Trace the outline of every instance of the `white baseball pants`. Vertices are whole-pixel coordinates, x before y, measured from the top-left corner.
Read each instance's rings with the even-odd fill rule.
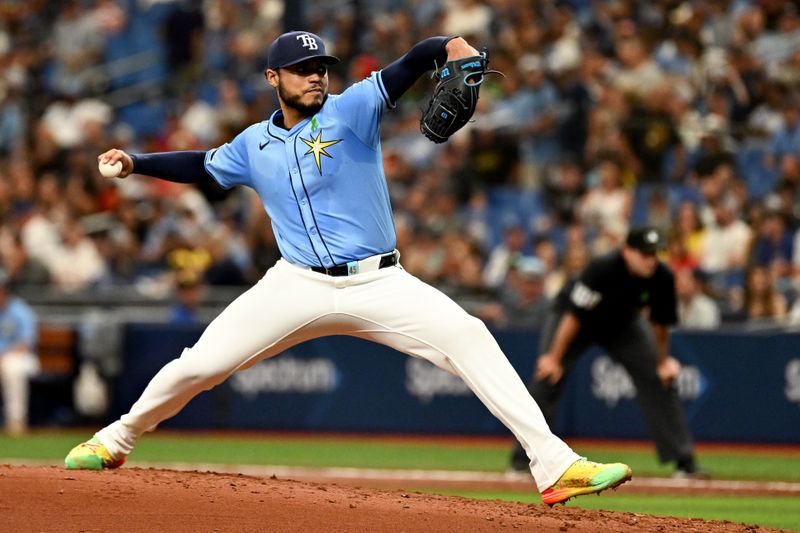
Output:
[[[13,351],[0,356],[0,385],[2,389],[5,423],[8,428],[27,428],[28,416],[29,392],[30,388],[29,379],[39,371],[39,359],[32,353],[25,351]]]
[[[300,342],[327,335],[351,335],[380,343],[412,356],[422,358],[460,377],[499,420],[508,427],[522,444],[531,460],[531,470],[540,492],[552,485],[579,456],[550,430],[541,412],[519,377],[482,321],[471,316],[444,294],[396,266],[350,276],[334,277],[314,272],[280,260],[259,282],[232,302],[208,327],[193,347],[185,349],[180,357],[168,363],[155,375],[129,413],[96,434],[115,458],[131,452],[138,437],[179,411],[197,394],[222,382],[235,371],[245,369]]]

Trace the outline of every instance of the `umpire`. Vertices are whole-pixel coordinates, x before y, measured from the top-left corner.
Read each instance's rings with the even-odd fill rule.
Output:
[[[558,295],[541,331],[540,353],[533,376],[528,388],[552,427],[555,421],[565,378],[589,346],[596,343],[625,368],[633,380],[647,427],[655,442],[659,458],[663,463],[676,462],[676,477],[707,477],[707,473],[699,469],[695,459],[692,439],[674,383],[680,371],[680,363],[668,354],[668,328],[677,322],[675,286],[672,271],[655,256],[664,246],[660,232],[651,226],[631,229],[622,248],[604,256],[594,259],[577,278],[567,283]],[[513,451],[511,467],[515,470],[527,470],[528,458],[518,443]],[[643,313],[644,308],[649,308],[649,316]]]

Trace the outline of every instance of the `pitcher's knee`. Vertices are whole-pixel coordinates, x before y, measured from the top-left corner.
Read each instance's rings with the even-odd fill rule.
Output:
[[[470,338],[486,336],[490,336],[488,329],[483,321],[471,315],[465,313],[457,318],[448,317],[448,322],[438,326],[442,332],[447,334],[456,338]]]
[[[486,343],[495,343],[492,335],[483,321],[470,315],[466,315],[463,319],[457,321],[453,321],[451,329],[448,333],[454,339],[458,340],[468,346],[477,347],[481,346]]]
[[[189,372],[184,374],[183,379],[187,382],[194,388],[202,390],[209,390],[225,381],[228,375],[227,373],[222,373],[208,369],[201,369],[193,369]]]
[[[230,374],[229,370],[218,365],[209,363],[208,359],[200,359],[191,357],[191,349],[186,348],[179,358],[170,363],[173,367],[173,371],[178,373],[182,380],[189,383],[194,387],[201,388],[207,390],[223,382]]]
[[[468,315],[463,319],[453,320],[447,323],[434,326],[431,342],[448,357],[460,358],[467,357],[471,354],[484,356],[487,354],[500,351],[495,340],[482,321]]]

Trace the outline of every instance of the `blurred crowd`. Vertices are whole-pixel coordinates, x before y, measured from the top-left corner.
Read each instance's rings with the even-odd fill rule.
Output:
[[[343,62],[331,71],[331,92],[338,92],[405,53],[415,43],[430,35],[461,35],[478,48],[488,47],[491,67],[505,74],[486,79],[474,121],[445,145],[434,145],[419,133],[419,113],[430,94],[431,80],[420,80],[383,119],[383,152],[404,268],[455,296],[482,302],[471,310],[495,326],[526,327],[537,323],[549,298],[592,257],[619,246],[633,223],[657,224],[669,237],[664,259],[676,273],[682,323],[689,327],[713,327],[728,321],[800,322],[800,12],[797,2],[778,0],[578,0],[566,1],[474,0],[387,0],[283,2],[278,0],[28,0],[3,2],[0,8],[0,260],[15,284],[45,285],[76,293],[124,283],[158,294],[195,285],[247,285],[258,279],[280,257],[268,220],[254,194],[244,188],[223,192],[135,176],[120,181],[101,178],[95,156],[114,146],[133,152],[209,149],[224,143],[249,124],[265,119],[278,106],[262,75],[269,43],[293,22],[320,35]]]

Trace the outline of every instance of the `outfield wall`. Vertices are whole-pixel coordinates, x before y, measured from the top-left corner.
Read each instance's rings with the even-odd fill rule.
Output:
[[[327,337],[302,344],[229,378],[225,383],[196,397],[185,409],[161,427],[212,429],[312,430],[395,433],[441,433],[507,435],[508,431],[489,413],[460,380],[428,364],[379,345],[349,337]],[[800,443],[800,333],[749,333],[745,334],[676,332],[672,340],[672,353],[685,364],[678,386],[696,440]],[[557,428],[558,435],[609,438],[647,438],[629,376],[605,355],[596,350],[586,354],[569,380]],[[137,398],[153,374],[198,338],[203,328],[166,326],[161,324],[127,324],[124,336],[124,370],[114,382],[111,419],[121,415]],[[536,333],[496,332],[496,338],[517,370],[525,378],[531,374],[537,338]]]

